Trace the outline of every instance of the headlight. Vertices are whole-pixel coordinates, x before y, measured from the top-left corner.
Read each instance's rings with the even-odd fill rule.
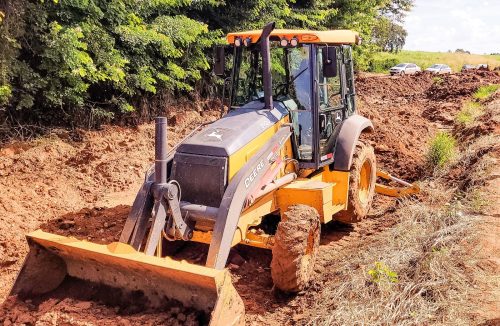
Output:
[[[281,39],[280,44],[283,48],[284,47],[288,46],[289,43],[287,39],[286,38],[282,38],[284,39]]]
[[[249,37],[247,37],[243,42],[246,47],[250,46],[252,42],[251,38]]]
[[[236,47],[240,47],[242,44],[242,39],[239,37],[238,37],[234,40],[234,44]]]
[[[293,37],[290,41],[290,45],[294,47],[298,45],[298,39],[294,37],[294,39]]]

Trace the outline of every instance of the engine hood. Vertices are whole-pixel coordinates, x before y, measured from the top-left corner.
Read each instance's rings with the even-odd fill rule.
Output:
[[[262,101],[253,101],[239,108],[230,111],[224,117],[208,125],[199,132],[182,142],[177,149],[177,152],[192,154],[215,156],[224,157],[228,157],[250,142],[264,131],[271,127],[288,114],[286,106],[281,102],[275,101],[273,110],[264,110]]]

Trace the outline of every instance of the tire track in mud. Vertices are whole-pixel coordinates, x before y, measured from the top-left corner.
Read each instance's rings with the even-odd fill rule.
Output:
[[[245,262],[242,266],[231,269],[234,284],[238,292],[244,301],[246,310],[246,322],[250,325],[285,325],[297,323],[307,311],[317,296],[321,291],[323,283],[327,280],[331,282],[335,280],[330,272],[338,259],[343,259],[343,251],[352,249],[369,242],[372,236],[389,228],[396,223],[396,217],[390,214],[395,210],[397,200],[384,198],[378,196],[375,200],[379,206],[377,210],[373,212],[365,219],[355,224],[350,225],[334,221],[322,226],[320,246],[315,266],[311,284],[306,290],[295,295],[289,295],[278,292],[273,287],[269,266],[272,257],[270,251],[240,246],[236,249],[239,255],[245,258]]]

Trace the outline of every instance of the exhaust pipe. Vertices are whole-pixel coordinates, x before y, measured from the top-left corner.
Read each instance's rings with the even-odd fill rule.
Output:
[[[271,67],[270,44],[269,37],[271,33],[275,27],[275,22],[271,22],[265,26],[262,32],[260,41],[261,45],[261,49],[263,73],[264,95],[265,105],[265,109],[271,110],[273,108],[272,85]]]
[[[155,120],[155,184],[163,184],[167,182],[167,161],[168,153],[167,130],[167,117],[156,117]]]

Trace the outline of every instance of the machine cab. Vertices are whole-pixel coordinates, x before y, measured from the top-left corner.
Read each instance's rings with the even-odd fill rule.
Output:
[[[329,31],[273,30],[269,38],[270,66],[273,103],[281,102],[289,111],[293,129],[292,141],[296,158],[301,168],[315,169],[332,163],[336,137],[344,120],[355,112],[355,96],[351,44],[359,43],[358,33],[345,30]],[[231,46],[225,48],[228,53],[232,53],[232,68],[230,80],[231,89],[229,95],[231,109],[237,110],[257,101],[264,103],[265,91],[264,57],[260,43],[260,30],[228,34],[227,39]],[[215,72],[221,75],[225,62],[229,60],[224,55],[223,47],[216,51]]]

